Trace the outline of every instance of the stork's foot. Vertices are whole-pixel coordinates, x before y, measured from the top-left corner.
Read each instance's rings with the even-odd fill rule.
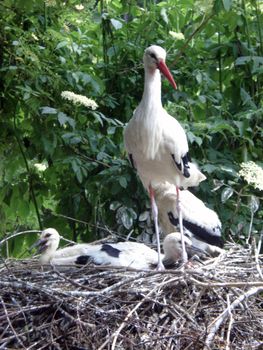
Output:
[[[157,265],[156,270],[159,271],[164,271],[165,269],[165,268],[162,262],[159,262]]]
[[[187,269],[191,269],[195,267],[196,267],[196,262],[203,264],[200,259],[197,255],[194,255],[194,256],[190,258],[190,259],[183,262],[184,261],[180,260],[180,268],[185,269],[183,268]]]

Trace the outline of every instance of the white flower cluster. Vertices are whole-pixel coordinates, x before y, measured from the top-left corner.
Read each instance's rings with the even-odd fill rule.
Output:
[[[81,4],[77,5],[75,5],[75,9],[78,11],[82,11],[84,8],[85,7]]]
[[[56,0],[45,0],[45,3],[47,7],[55,7],[56,5]]]
[[[180,40],[184,40],[185,38],[183,33],[179,32],[169,31],[169,34],[175,39]]]
[[[210,12],[213,8],[214,4],[214,1],[212,0],[196,0],[194,3],[194,8],[199,12],[206,13]]]
[[[48,165],[44,163],[35,163],[34,166],[39,172],[41,172],[45,171],[48,167]]]
[[[241,163],[241,169],[238,174],[243,177],[248,183],[261,190],[263,190],[263,168],[258,165],[254,162],[252,161],[248,161],[250,162],[245,162]]]
[[[74,92],[67,91],[63,91],[61,94],[62,98],[66,99],[73,102],[75,104],[81,104],[93,110],[97,109],[98,107],[97,103],[93,100],[88,98],[85,96],[73,93]]]

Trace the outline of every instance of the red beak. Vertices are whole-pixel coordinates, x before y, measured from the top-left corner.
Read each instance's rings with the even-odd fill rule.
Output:
[[[177,86],[169,69],[165,63],[165,62],[161,60],[157,65],[158,68],[162,73],[168,80],[174,88],[175,89],[177,89]]]

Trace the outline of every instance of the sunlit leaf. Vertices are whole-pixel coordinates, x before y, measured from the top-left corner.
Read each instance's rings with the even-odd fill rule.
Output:
[[[57,114],[57,110],[58,109],[54,108],[48,106],[44,106],[46,107],[41,107],[40,110],[41,110],[41,114]]]
[[[249,206],[251,213],[255,214],[258,211],[260,202],[259,203],[259,198],[253,195],[250,198]]]
[[[117,201],[113,201],[110,205],[110,210],[114,211],[121,206],[121,203]]]
[[[60,49],[60,48],[68,46],[69,42],[68,44],[68,41],[63,41],[57,44],[59,45],[56,46],[56,50]]]
[[[67,116],[65,113],[59,112],[58,115],[58,120],[61,126],[65,125],[67,122],[73,129],[75,128],[75,124],[76,124],[75,120]]]
[[[222,191],[221,195],[221,199],[222,203],[224,203],[233,195],[234,191],[232,187],[227,187]]]
[[[123,225],[126,229],[130,229],[132,227],[133,223],[133,219],[125,207],[122,207],[117,210],[117,216],[121,221]]]
[[[169,21],[167,14],[166,8],[164,7],[163,7],[160,12],[162,18],[167,25]]]
[[[122,24],[119,20],[113,19],[110,20],[112,25],[116,30],[121,29],[123,25]]]
[[[224,184],[224,182],[225,181],[221,180],[214,179],[213,182],[214,187],[213,187],[212,191],[214,192],[221,188]]]
[[[139,220],[140,222],[145,221],[149,218],[150,214],[149,211],[146,211],[142,213],[139,215]]]
[[[232,0],[222,0],[223,2],[224,9],[228,12],[230,9],[232,5]]]
[[[119,178],[119,182],[121,186],[121,187],[126,188],[127,186],[127,181],[126,177],[123,176]]]

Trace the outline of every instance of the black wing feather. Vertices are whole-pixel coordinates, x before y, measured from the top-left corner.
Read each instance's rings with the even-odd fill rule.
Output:
[[[221,248],[223,248],[224,242],[222,238],[223,237],[213,235],[208,231],[204,228],[187,220],[183,219],[183,226],[203,241],[209,244],[217,246]],[[168,215],[169,220],[172,225],[177,226],[178,226],[179,222],[178,218],[175,218],[172,212],[169,212]]]

